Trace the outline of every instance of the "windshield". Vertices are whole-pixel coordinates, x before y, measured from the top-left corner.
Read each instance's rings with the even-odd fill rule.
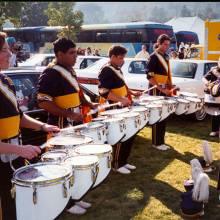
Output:
[[[24,65],[25,66],[35,66],[40,63],[44,60],[45,56],[41,54],[38,54],[34,55],[30,58],[24,62],[19,65],[22,66]]]
[[[197,68],[198,65],[196,63],[186,62],[180,62],[172,61],[170,62],[172,77],[174,77],[189,78],[193,79],[195,76],[195,75]]]
[[[82,70],[86,70],[89,69],[91,71],[96,71],[98,69],[99,71],[102,67],[103,66],[109,61],[109,58],[101,58],[101,59],[95,62],[88,67]]]

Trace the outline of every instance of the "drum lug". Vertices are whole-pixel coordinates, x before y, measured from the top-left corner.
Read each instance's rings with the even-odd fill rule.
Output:
[[[124,126],[123,125],[125,124],[120,124],[120,131],[122,134]]]
[[[16,195],[16,192],[15,185],[16,184],[12,183],[11,194],[12,199],[15,199]]]
[[[144,119],[146,122],[147,118],[147,113],[145,111],[144,115]]]
[[[123,126],[126,131],[126,125],[127,124],[123,123]]]
[[[69,188],[73,187],[74,183],[74,172],[70,178],[70,183],[69,181],[70,185],[69,183]]]
[[[97,177],[99,170],[99,165],[97,165],[93,167],[92,172],[92,180],[93,184],[94,184],[97,178]]]
[[[112,156],[113,155],[109,155],[108,158],[108,165],[107,163],[108,167],[109,168],[111,169]]]
[[[98,133],[98,139],[101,140],[101,134],[99,130]]]
[[[66,182],[63,182],[63,194],[64,198],[67,198],[68,194],[66,184]]]
[[[37,188],[34,184],[33,189],[33,204],[36,205],[37,203]]]

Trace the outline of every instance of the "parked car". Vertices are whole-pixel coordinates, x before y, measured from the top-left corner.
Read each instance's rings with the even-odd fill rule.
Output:
[[[20,109],[28,115],[34,118],[43,122],[47,122],[47,113],[45,110],[41,109],[38,108],[36,97],[37,91],[37,85],[39,76],[41,72],[38,71],[33,68],[26,69],[18,68],[13,68],[3,71],[3,73],[7,75],[12,79],[15,86],[16,91],[16,95],[19,105]],[[27,144],[40,145],[46,142],[46,135],[44,132],[40,131],[33,131],[29,129],[24,129],[23,127],[21,130],[22,136],[22,140],[23,144]],[[98,101],[98,96],[93,93],[87,89],[83,87],[83,90],[85,94],[89,97],[91,101],[96,102]]]
[[[42,72],[51,61],[55,58],[55,54],[51,53],[52,54],[36,54],[24,62],[19,64],[18,66],[23,67],[31,67],[35,66],[38,71]],[[74,65],[74,69],[82,69],[86,68],[95,62],[101,59],[103,57],[95,56],[77,56],[76,64]]]
[[[196,93],[202,97],[204,96],[202,79],[203,75],[207,73],[210,68],[217,65],[217,61],[201,60],[171,60],[170,64],[171,68],[173,84],[177,85],[181,91],[188,92]],[[122,67],[122,71],[124,75],[125,80],[127,84],[130,89],[138,90],[142,91],[148,89],[148,81],[146,78],[146,60],[142,59],[130,58],[125,58],[125,61]],[[77,70],[77,76],[82,85],[83,85],[98,95],[98,74],[103,65],[105,65],[109,60],[109,58],[104,58],[98,61],[89,67],[83,70]],[[197,112],[196,118],[199,120],[205,118],[205,111],[202,110],[201,112]]]

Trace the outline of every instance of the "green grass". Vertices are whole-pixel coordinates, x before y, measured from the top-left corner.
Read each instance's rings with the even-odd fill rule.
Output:
[[[164,152],[151,148],[151,128],[147,127],[138,133],[129,160],[129,161],[137,166],[137,169],[129,175],[124,175],[112,172],[110,174],[104,183],[95,189],[89,192],[83,200],[92,202],[92,206],[85,215],[81,216],[72,215],[65,212],[57,219],[62,220],[146,220],[173,220],[182,219],[179,211],[180,195],[184,190],[183,181],[190,177],[191,170],[189,163],[191,159],[200,157],[202,154],[201,142],[205,139],[209,141],[212,147],[215,163],[218,167],[220,157],[218,138],[210,138],[208,135],[210,131],[210,120],[209,118],[202,122],[194,122],[181,117],[172,117],[168,123],[166,131],[166,143],[171,146],[171,150]],[[217,171],[210,175],[210,197],[208,205],[205,208],[205,216],[201,219],[208,220],[206,219],[215,220],[220,219],[219,205],[218,196],[216,188],[217,182]]]

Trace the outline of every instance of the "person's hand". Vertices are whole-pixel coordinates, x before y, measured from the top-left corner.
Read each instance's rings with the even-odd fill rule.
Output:
[[[163,89],[161,90],[165,95],[170,96],[172,95],[172,89]]]
[[[130,106],[131,105],[131,101],[127,98],[122,98],[120,101],[123,107],[124,106]]]
[[[99,104],[100,103],[91,103],[90,107],[91,109],[95,109],[98,108]]]
[[[31,145],[22,145],[24,146],[19,146],[16,153],[20,156],[26,159],[30,159],[29,160],[34,158],[35,157],[39,154],[41,153],[41,149],[39,147]]]
[[[52,132],[56,133],[60,131],[59,127],[53,125],[45,124],[42,126],[42,130],[46,132]]]
[[[67,117],[72,120],[76,122],[83,122],[83,115],[79,113],[76,113],[70,112]]]
[[[142,92],[138,91],[134,92],[133,91],[133,95],[136,97],[138,97],[142,95]]]

